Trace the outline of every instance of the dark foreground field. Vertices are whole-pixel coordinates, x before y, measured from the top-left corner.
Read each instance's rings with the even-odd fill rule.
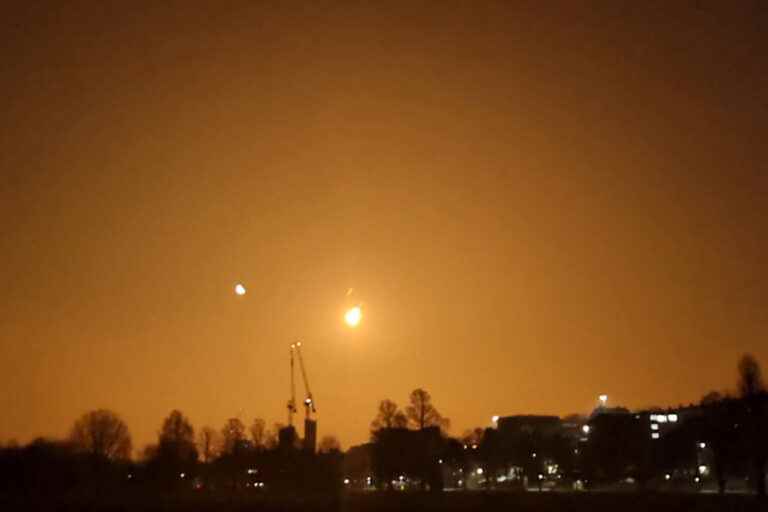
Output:
[[[98,500],[69,500],[55,503],[45,502],[44,498],[34,503],[0,503],[2,510],[36,510],[114,512],[134,512],[154,511],[187,512],[306,511],[374,512],[415,511],[512,511],[516,512],[539,511],[595,511],[628,512],[651,511],[655,512],[676,511],[768,511],[768,502],[758,500],[755,496],[733,495],[723,496],[696,494],[564,493],[445,493],[441,495],[397,494],[370,494],[345,496],[335,499],[271,499],[267,498],[198,496],[154,498],[135,496],[106,496]]]

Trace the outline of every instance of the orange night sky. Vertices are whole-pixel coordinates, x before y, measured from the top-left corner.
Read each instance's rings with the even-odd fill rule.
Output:
[[[379,399],[391,398],[403,406],[411,389],[422,385],[452,423],[452,434],[489,423],[491,414],[588,412],[600,392],[629,407],[689,403],[712,389],[734,388],[737,358],[747,350],[768,365],[768,236],[768,72],[768,9],[764,2],[679,1],[637,2],[444,2],[39,2],[3,7],[0,141],[0,440],[66,435],[75,418],[91,408],[110,407],[127,421],[137,450],[154,440],[164,416],[179,407],[196,425],[220,428],[228,417],[285,422],[288,393],[288,345],[301,337],[318,411],[319,435],[336,434],[345,447],[365,440]],[[343,325],[343,310],[353,301],[363,302],[365,317],[355,331]],[[232,292],[239,280],[249,288],[242,298]]]

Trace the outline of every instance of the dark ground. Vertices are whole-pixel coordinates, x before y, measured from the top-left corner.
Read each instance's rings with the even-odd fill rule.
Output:
[[[69,499],[66,503],[0,503],[0,508],[5,511],[18,510],[35,510],[111,512],[153,511],[186,512],[306,511],[373,512],[406,511],[487,511],[508,510],[517,512],[536,511],[616,511],[620,512],[651,511],[655,512],[678,511],[768,511],[768,502],[759,500],[753,496],[737,495],[669,494],[593,493],[445,493],[441,495],[397,494],[392,495],[378,494],[349,495],[338,499],[271,499],[239,496],[235,497],[187,496],[146,499],[139,496],[106,496],[97,501]]]

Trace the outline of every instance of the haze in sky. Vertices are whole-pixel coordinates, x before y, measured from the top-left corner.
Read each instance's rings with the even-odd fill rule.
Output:
[[[18,2],[1,16],[0,234],[0,440],[66,435],[76,416],[106,406],[125,418],[138,449],[155,439],[164,416],[177,407],[197,426],[221,427],[228,417],[286,422],[289,344],[301,338],[318,414],[319,435],[334,434],[347,446],[365,441],[380,398],[404,404],[411,389],[425,387],[456,435],[499,414],[589,412],[601,392],[627,407],[688,404],[712,389],[733,388],[739,354],[751,352],[768,365],[767,262],[768,10],[765,2],[678,1],[674,2],[335,2]],[[354,330],[343,321],[346,308],[362,302],[363,319]],[[236,282],[248,287],[244,296],[233,293]]]

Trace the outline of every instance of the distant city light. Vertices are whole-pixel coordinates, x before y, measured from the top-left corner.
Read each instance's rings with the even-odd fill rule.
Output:
[[[700,449],[705,449],[707,445],[706,444],[705,442],[700,442],[698,445]]]
[[[585,434],[589,434],[591,429],[590,425],[583,425],[582,428],[583,433]]]
[[[184,479],[186,475],[183,471],[182,473],[179,474],[181,475],[179,475],[181,479]]]
[[[538,479],[541,480],[543,480],[544,476],[543,474],[539,473],[538,475]]]
[[[701,479],[699,479],[701,478],[697,476],[694,478],[694,482],[697,483],[699,483]]]
[[[704,465],[699,465],[698,468],[699,473],[703,475],[706,475],[708,472],[708,466]]]
[[[669,480],[671,479],[671,475],[668,473],[666,474],[665,475],[665,480]]]
[[[654,432],[651,434],[651,438],[655,440],[659,439],[660,438],[660,434],[658,432]]]
[[[244,295],[246,294],[246,290],[245,286],[241,283],[237,283],[234,288],[236,294],[240,296]]]
[[[536,458],[537,457],[537,453],[535,452],[532,453],[532,458]]]
[[[349,478],[344,478],[343,482],[345,485],[349,485],[351,481],[350,480]]]
[[[500,417],[499,415],[495,415],[491,418],[493,425],[497,424]]]
[[[598,398],[602,406],[605,406],[607,403],[608,399],[608,395],[606,394],[600,394]]]
[[[478,475],[482,475],[484,471],[482,468],[477,468],[476,473]]]
[[[652,431],[653,430],[655,431],[659,430],[659,425],[656,423],[652,423],[650,427]]]
[[[443,464],[443,459],[438,459],[438,463],[441,464]]]
[[[678,415],[676,414],[669,414],[668,416],[668,420],[673,423],[678,421]]]

